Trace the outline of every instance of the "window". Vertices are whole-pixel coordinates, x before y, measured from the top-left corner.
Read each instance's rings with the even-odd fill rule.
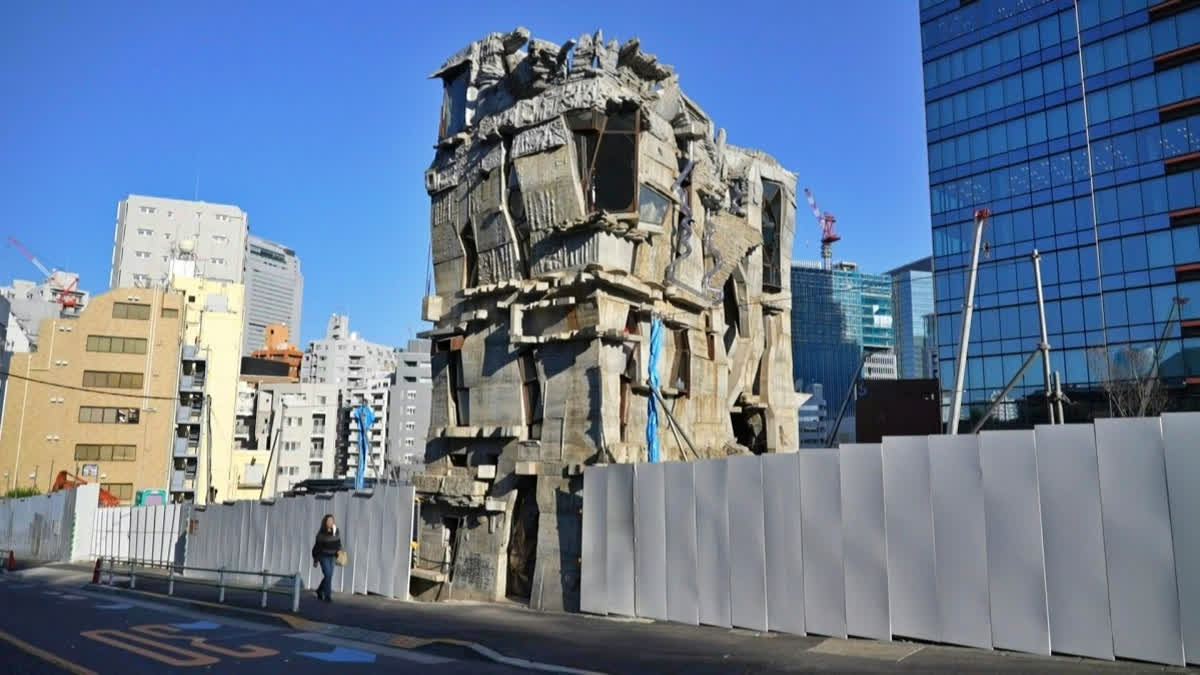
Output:
[[[152,214],[156,212],[156,208],[148,206],[140,206],[139,209],[141,213],[146,214]]]
[[[151,307],[150,305],[134,303],[118,302],[114,302],[113,308],[112,318],[117,319],[149,320]]]
[[[673,331],[674,349],[673,360],[667,385],[686,394],[690,389],[690,372],[691,358],[688,329],[680,329]]]
[[[146,228],[137,228],[137,234],[140,236],[153,236],[153,230]]]
[[[594,111],[581,111],[567,115],[568,124],[573,131],[582,186],[589,211],[602,210],[612,213],[628,213],[638,211],[637,151],[640,128],[640,110],[605,115]]]
[[[667,197],[657,190],[642,183],[639,192],[639,221],[655,225],[662,225],[666,220],[668,209],[671,203]],[[416,366],[415,362],[411,365]]]
[[[763,199],[761,215],[761,228],[763,240],[763,289],[768,292],[780,292],[782,288],[782,271],[780,238],[783,221],[783,192],[781,184],[763,179],[762,184]]]
[[[409,421],[405,423],[405,430],[410,431],[415,430],[415,422],[411,421]]]
[[[76,444],[75,449],[75,459],[89,461],[134,461],[136,452],[134,445],[122,445]]]
[[[130,501],[133,497],[133,485],[130,483],[102,483],[100,488],[113,495],[122,501]]]
[[[417,392],[414,390],[406,390],[406,398],[410,400],[415,400],[417,397]]]
[[[164,239],[169,240],[172,238],[172,234],[169,232],[164,232]]]
[[[88,335],[86,345],[87,352],[96,352],[138,354],[145,354],[147,349],[147,340],[143,338],[136,338],[116,337]]]
[[[83,374],[83,382],[82,386],[87,387],[107,388],[136,389],[143,388],[143,374],[135,372],[123,372],[89,371],[85,370]]]
[[[142,251],[138,250],[140,251],[135,251],[135,257],[142,259],[150,259],[152,254],[148,251]]]
[[[412,438],[405,438],[404,445],[406,447],[414,447],[415,445],[415,440]]]
[[[138,424],[140,416],[139,408],[96,407],[88,406],[80,406],[78,421],[82,423],[127,424]]]
[[[211,258],[210,261],[213,264],[219,266],[223,266],[226,264],[226,260],[223,258]]]
[[[416,413],[416,407],[414,406],[407,406],[405,410],[406,415],[415,415]]]
[[[214,219],[220,222],[228,222],[231,218],[227,215],[223,214],[215,214]],[[218,235],[214,235],[214,239],[217,239]]]
[[[177,318],[179,315],[179,310],[175,308],[171,308],[163,307],[160,315],[164,318]]]
[[[219,245],[227,245],[229,241],[229,237],[225,235],[219,234],[213,234],[212,238],[214,242]],[[217,219],[220,219],[219,215]]]
[[[150,279],[149,275],[143,274],[134,274],[133,277],[134,283],[140,285],[144,285],[149,283]]]

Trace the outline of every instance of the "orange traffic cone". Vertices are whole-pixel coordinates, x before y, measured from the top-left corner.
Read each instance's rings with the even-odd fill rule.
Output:
[[[7,570],[11,571],[15,570],[15,557],[14,552],[10,549],[7,564]]]
[[[100,578],[102,562],[102,557],[98,557],[93,571],[92,584],[100,584]]]

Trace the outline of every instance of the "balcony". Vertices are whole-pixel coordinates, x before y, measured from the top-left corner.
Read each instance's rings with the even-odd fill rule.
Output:
[[[199,443],[198,438],[194,439],[184,438],[175,438],[173,448],[173,457],[178,458],[197,458],[199,454]]]
[[[195,474],[184,471],[174,471],[171,478],[170,489],[173,492],[195,492],[196,482]]]
[[[182,360],[187,361],[205,361],[206,357],[197,345],[184,345],[182,348]]]
[[[235,426],[234,431],[234,438],[249,439],[250,433],[250,428],[247,426]]]
[[[324,436],[326,432],[326,428],[323,424],[322,426],[314,426],[311,433],[312,436]]]
[[[202,392],[204,387],[204,377],[201,373],[196,375],[181,375],[179,383],[179,391],[184,392]]]
[[[310,450],[310,459],[315,459],[320,460],[324,458],[324,451],[322,450],[312,449],[314,450]]]
[[[175,420],[177,424],[197,424],[201,421],[202,408],[194,408],[187,406],[181,406],[177,408]]]

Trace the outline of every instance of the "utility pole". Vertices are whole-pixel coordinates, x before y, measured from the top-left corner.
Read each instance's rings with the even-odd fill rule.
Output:
[[[260,501],[264,496],[265,488],[270,477],[270,470],[273,458],[280,438],[283,422],[281,421],[277,428],[275,425],[276,420],[275,417],[274,407],[272,407],[270,420],[268,425],[267,438],[269,445],[269,454],[267,463],[264,469],[263,482],[260,488]],[[286,420],[286,406],[281,396],[280,401],[280,406],[281,412],[280,417]],[[272,429],[274,429],[274,439],[272,442],[271,435]],[[273,487],[273,497],[275,492]],[[277,476],[275,481],[277,485]]]
[[[212,483],[212,438],[211,409],[211,395],[205,394],[205,401],[206,439],[207,452],[206,467],[206,489],[207,493],[206,500],[206,504],[212,504],[215,499],[215,489]]]
[[[983,230],[991,212],[984,208],[976,211],[974,215],[975,227],[971,262],[965,300],[958,356],[956,364],[955,385],[950,419],[948,421],[948,434],[957,436],[960,417],[971,323],[978,270],[979,257],[982,243]]]

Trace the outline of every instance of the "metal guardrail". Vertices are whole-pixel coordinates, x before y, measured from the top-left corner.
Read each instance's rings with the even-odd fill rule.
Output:
[[[98,571],[107,571],[107,585],[113,585],[114,574],[120,574],[129,576],[131,590],[136,588],[138,569],[160,568],[167,567],[168,596],[173,596],[176,582],[196,585],[217,587],[218,591],[218,602],[224,602],[226,589],[256,591],[261,594],[260,606],[266,608],[269,594],[291,595],[291,612],[298,612],[300,595],[302,586],[300,573],[283,574],[270,572],[266,570],[257,571],[237,570],[225,568],[207,568],[170,564],[147,564],[134,560],[120,561],[106,559]],[[256,587],[228,583],[227,578],[233,575],[256,576],[261,579],[260,584]],[[217,581],[195,578],[188,578],[184,573],[189,571],[217,573]],[[268,579],[291,579],[290,588],[280,589],[268,584]]]

